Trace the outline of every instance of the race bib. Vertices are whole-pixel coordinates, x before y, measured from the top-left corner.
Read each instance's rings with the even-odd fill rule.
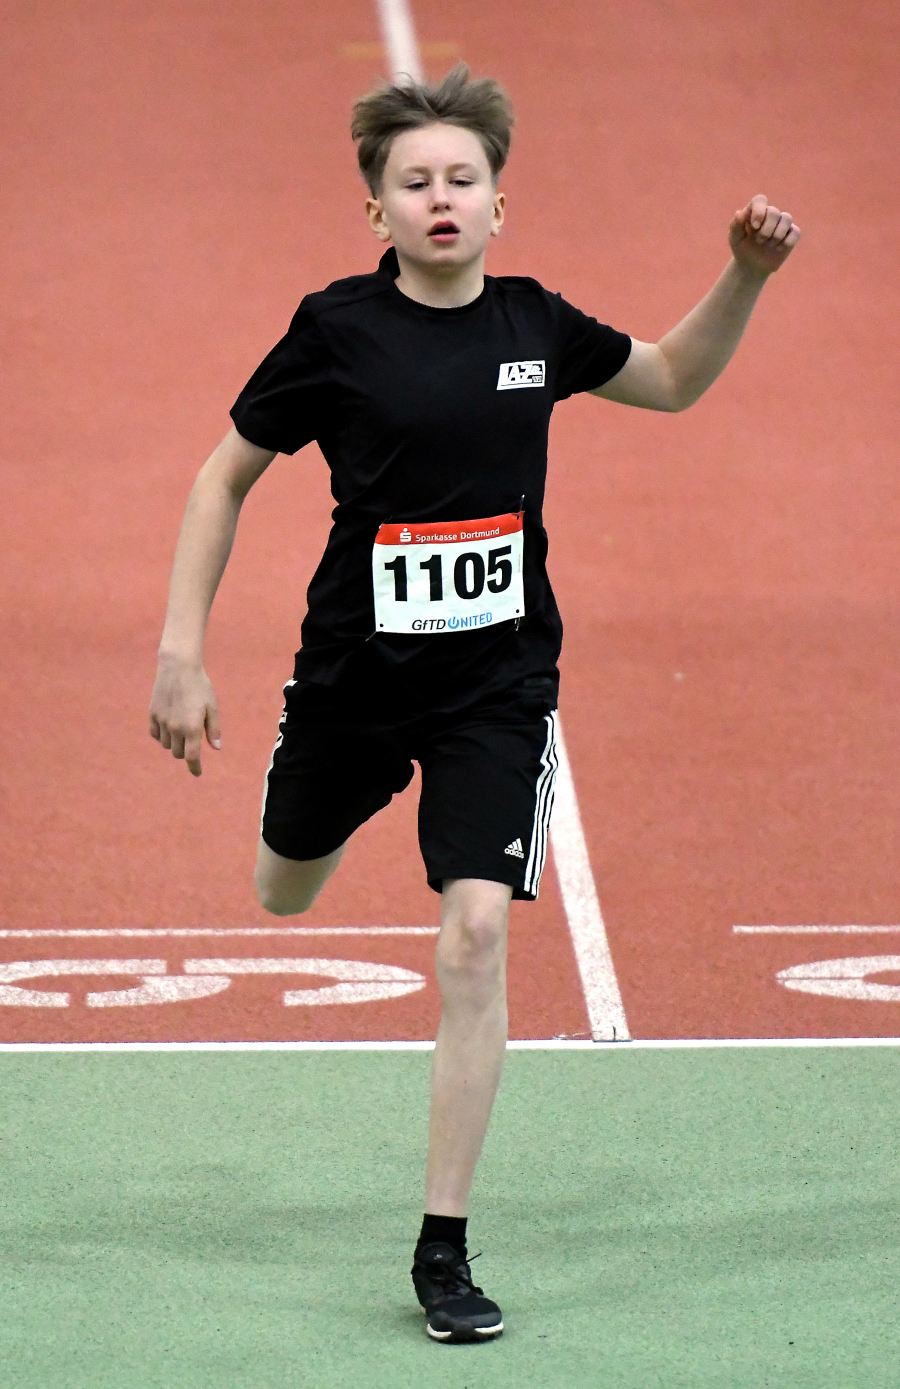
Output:
[[[373,547],[373,583],[376,632],[429,634],[483,628],[524,616],[523,567],[523,512],[472,521],[440,523],[382,524]]]

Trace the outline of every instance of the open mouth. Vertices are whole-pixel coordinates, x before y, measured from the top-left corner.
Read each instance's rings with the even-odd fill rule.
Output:
[[[459,228],[451,221],[443,221],[436,224],[430,230],[428,234],[430,238],[438,240],[450,239],[454,236],[459,234]]]

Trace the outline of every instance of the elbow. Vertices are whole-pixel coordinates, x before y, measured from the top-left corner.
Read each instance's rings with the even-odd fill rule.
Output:
[[[669,402],[665,408],[671,413],[681,413],[688,409],[696,403],[704,393],[705,388],[692,388],[684,385],[680,386],[673,385],[669,395]]]
[[[694,398],[689,396],[685,393],[680,394],[673,389],[659,394],[653,402],[652,408],[658,412],[665,413],[681,413],[694,403]]]
[[[661,343],[656,343],[661,369],[658,378],[659,388],[659,398],[656,408],[667,413],[680,413],[691,407],[703,392],[703,388],[697,389],[696,382],[691,381],[690,372],[684,370],[684,364],[672,359]]]
[[[657,344],[663,368],[659,381],[660,390],[656,408],[664,413],[680,413],[694,403],[694,397],[683,383],[679,382],[674,366],[662,348],[661,344]]]

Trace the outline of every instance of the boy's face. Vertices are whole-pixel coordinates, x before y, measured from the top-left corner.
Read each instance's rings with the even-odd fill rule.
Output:
[[[448,273],[479,258],[484,252],[491,236],[498,234],[503,221],[504,196],[495,191],[487,158],[479,138],[467,129],[441,123],[402,133],[393,140],[385,167],[380,197],[367,199],[366,208],[371,226],[381,241],[392,240],[399,255],[429,269],[447,268]]]

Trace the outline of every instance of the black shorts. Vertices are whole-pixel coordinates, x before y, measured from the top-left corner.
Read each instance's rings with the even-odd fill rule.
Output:
[[[417,760],[423,776],[418,819],[419,841],[430,887],[440,892],[444,879],[479,878],[511,885],[514,899],[535,900],[545,860],[556,769],[555,712],[548,700],[548,681],[532,680],[500,698],[496,695],[457,713],[409,713],[397,719],[383,713],[373,718],[372,708],[320,686],[292,681],[285,688],[285,708],[265,784],[261,833],[266,844],[278,855],[295,860],[317,859],[337,849],[362,824],[410,784]]]

